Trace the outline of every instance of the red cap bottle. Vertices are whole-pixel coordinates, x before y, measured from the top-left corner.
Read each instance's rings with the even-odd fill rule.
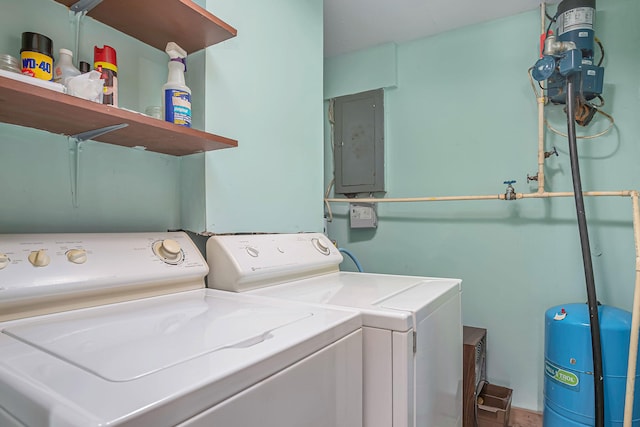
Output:
[[[117,97],[117,61],[115,48],[105,45],[102,49],[94,45],[94,68],[101,73],[101,78],[105,80],[103,98],[103,104],[118,105]]]

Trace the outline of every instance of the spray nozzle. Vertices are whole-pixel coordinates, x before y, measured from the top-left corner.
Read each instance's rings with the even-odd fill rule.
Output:
[[[186,51],[174,42],[169,42],[166,47],[165,51],[172,59],[175,58],[186,58],[187,54]]]
[[[187,55],[186,51],[179,46],[179,45],[174,42],[168,42],[165,51],[170,57],[170,61],[181,62],[184,66],[186,73],[186,59]]]

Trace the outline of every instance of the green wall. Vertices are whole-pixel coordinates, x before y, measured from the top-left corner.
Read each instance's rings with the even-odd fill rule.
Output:
[[[148,231],[180,227],[180,158],[88,141],[82,147],[80,170],[78,207],[74,208],[72,202],[69,145],[66,137],[41,131],[0,123],[0,196],[0,233],[33,232],[120,231]],[[137,111],[143,111],[147,105],[160,105],[160,88],[166,78],[166,54],[86,17],[81,24],[80,58],[92,63],[94,45],[110,45],[117,50],[119,73],[119,92],[120,106]],[[19,58],[20,36],[23,31],[33,31],[48,35],[54,42],[54,58],[61,47],[73,49],[75,32],[72,19],[66,7],[49,0],[0,0],[0,52]],[[10,104],[3,102],[0,108],[11,108]]]
[[[396,87],[397,83],[397,45],[393,43],[388,43],[368,49],[362,50],[346,55],[342,55],[326,58],[324,65],[325,72],[324,77],[324,98],[328,99],[347,94],[363,92],[371,89]]]
[[[88,141],[82,147],[78,208],[72,205],[69,145],[67,137],[11,125],[0,124],[0,219],[0,233],[102,231],[145,231],[180,228],[196,231],[318,231],[322,229],[322,0],[257,2],[245,1],[210,1],[209,10],[239,30],[238,37],[189,56],[187,83],[193,91],[194,127],[239,140],[238,148],[188,156],[181,158]],[[80,58],[92,62],[94,45],[108,44],[116,49],[118,57],[120,106],[137,111],[160,103],[160,89],[167,76],[167,54],[86,17],[82,22]],[[65,7],[50,0],[0,0],[0,52],[19,57],[20,36],[23,31],[40,32],[53,38],[55,52],[61,47],[73,48],[74,33],[73,18]]]
[[[277,0],[266,2],[246,0],[209,1],[209,8],[224,20],[238,28],[238,37],[207,49],[206,68],[206,130],[239,140],[238,148],[207,153],[205,159],[206,230],[212,232],[290,232],[322,230],[323,159],[322,136],[322,72],[322,0]]]
[[[350,69],[369,70],[366,80],[385,89],[386,161],[386,197],[481,195],[505,193],[503,181],[515,179],[517,192],[537,192],[537,183],[527,183],[526,176],[537,173],[537,106],[526,72],[536,62],[540,24],[538,10],[397,45],[397,86],[388,84],[388,73],[378,74],[379,56],[358,52],[328,59],[325,64],[325,88],[341,87],[342,93],[325,93],[325,98],[375,88],[362,86],[362,74],[345,71],[345,65],[357,58],[370,58]],[[569,199],[378,204],[379,223],[377,230],[348,230],[347,204],[333,204],[334,219],[329,225],[329,236],[356,255],[367,272],[456,277],[463,279],[463,323],[488,328],[488,374],[490,382],[514,388],[513,406],[542,410],[544,310],[557,304],[587,301],[574,202]],[[640,3],[633,0],[599,0],[595,33],[605,45],[605,111],[613,115],[617,125],[607,136],[579,143],[583,190],[640,190],[639,147],[640,84],[638,80],[640,29],[634,22],[640,14]],[[635,264],[630,198],[588,198],[586,204],[598,297],[602,303],[631,310]],[[546,160],[547,191],[572,191],[567,141],[547,132],[547,150],[556,145],[560,156]],[[325,186],[331,178],[330,128],[325,124]],[[560,107],[548,108],[549,120],[561,129],[565,125]],[[578,133],[601,131],[606,123],[600,120]],[[347,259],[341,267],[353,271],[353,264]]]

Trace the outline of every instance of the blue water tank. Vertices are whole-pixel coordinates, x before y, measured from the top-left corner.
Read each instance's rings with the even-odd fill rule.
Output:
[[[587,304],[576,303],[552,307],[545,312],[545,354],[543,427],[574,427],[595,426],[593,366],[589,314]],[[599,306],[599,312],[604,381],[605,427],[623,426],[623,420],[631,320],[631,313],[610,306]],[[640,368],[637,364],[636,383],[634,397],[633,427],[640,427]]]

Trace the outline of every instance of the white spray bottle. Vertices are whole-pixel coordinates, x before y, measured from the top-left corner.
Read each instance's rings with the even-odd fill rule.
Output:
[[[168,66],[169,71],[167,83],[162,88],[162,101],[165,121],[173,123],[182,126],[191,127],[191,90],[186,86],[184,74],[186,70],[186,52],[174,42],[169,42],[166,47],[165,51],[169,55],[170,59]]]

